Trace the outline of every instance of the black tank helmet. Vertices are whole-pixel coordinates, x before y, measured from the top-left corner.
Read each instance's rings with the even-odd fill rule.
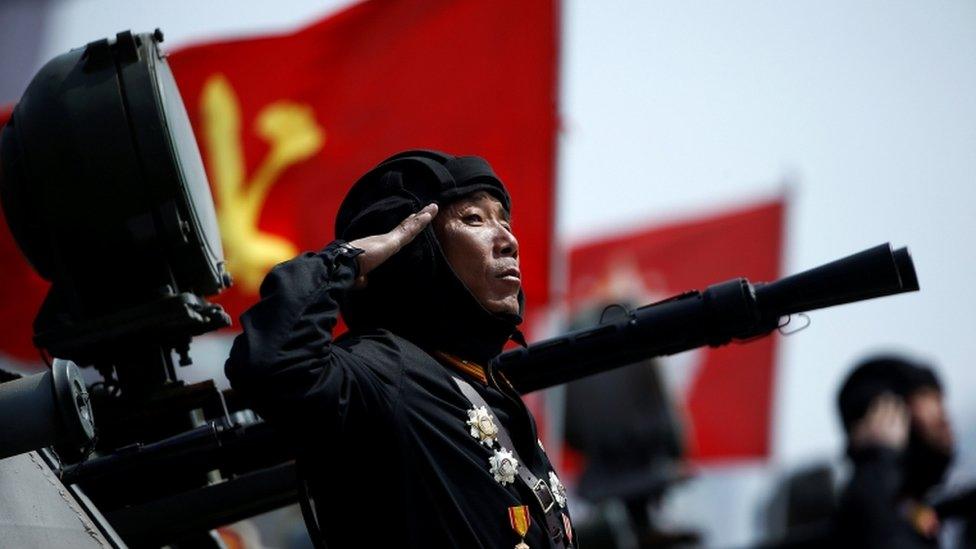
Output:
[[[350,291],[340,305],[343,317],[350,328],[356,330],[387,329],[430,351],[440,350],[485,364],[498,353],[509,339],[522,340],[516,327],[521,323],[525,297],[519,292],[520,311],[518,315],[491,313],[481,306],[449,265],[432,228],[428,226],[415,240],[369,274],[367,288]],[[500,201],[507,212],[511,210],[510,195],[485,159],[473,156],[458,157],[432,150],[410,150],[389,157],[358,180],[347,194],[338,211],[335,229],[336,238],[348,241],[390,231],[409,215],[434,201],[443,209],[448,203],[483,190]]]
[[[853,369],[844,382],[836,400],[845,432],[850,433],[857,422],[866,415],[874,399],[885,393],[890,393],[907,400],[915,391],[924,388],[931,388],[941,391],[942,387],[940,381],[931,367],[902,356],[892,355],[879,355],[864,359]]]

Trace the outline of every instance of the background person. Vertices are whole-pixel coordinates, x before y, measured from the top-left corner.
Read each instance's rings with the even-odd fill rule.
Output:
[[[925,496],[933,487],[941,482],[953,457],[954,436],[944,407],[942,386],[933,369],[900,356],[880,356],[865,360],[855,368],[845,381],[838,396],[838,407],[847,437],[848,453],[854,466],[853,474],[841,497],[836,519],[836,534],[842,545],[852,547],[936,547],[941,525],[933,510],[925,504]]]

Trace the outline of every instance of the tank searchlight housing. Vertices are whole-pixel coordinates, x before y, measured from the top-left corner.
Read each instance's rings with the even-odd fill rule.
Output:
[[[86,366],[104,361],[118,348],[151,345],[182,349],[192,336],[230,324],[223,309],[204,300],[229,285],[213,202],[204,168],[179,90],[159,45],[163,38],[159,30],[151,34],[119,33],[114,40],[103,39],[58,56],[46,64],[33,79],[0,136],[0,201],[16,242],[36,271],[52,285],[34,323],[34,343],[54,355]]]

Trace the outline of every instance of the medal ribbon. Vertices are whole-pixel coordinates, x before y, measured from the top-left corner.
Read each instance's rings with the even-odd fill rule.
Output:
[[[531,519],[528,506],[524,505],[519,506],[513,506],[508,508],[508,513],[511,525],[514,531],[522,538],[524,538],[531,524]]]

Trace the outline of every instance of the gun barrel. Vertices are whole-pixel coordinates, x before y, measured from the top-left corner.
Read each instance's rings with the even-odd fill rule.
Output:
[[[766,284],[756,284],[757,299],[765,316],[773,315],[780,316],[909,291],[917,291],[919,287],[913,263],[907,248],[892,250],[890,244],[883,244],[821,266]]]
[[[742,277],[710,286],[702,292],[692,291],[630,311],[628,315],[606,322],[592,328],[575,331],[500,355],[495,362],[519,392],[524,394],[651,358],[669,355],[707,345],[714,347],[767,334],[776,329],[782,317],[801,312],[919,289],[913,262],[906,248],[893,251],[889,244],[884,244],[771,283],[754,285]]]
[[[704,344],[700,322],[704,305],[703,294],[693,291],[667,301],[639,308],[626,317],[591,328],[573,332],[502,354],[497,360],[497,364],[520,393],[526,393],[567,382],[650,357],[675,353]]]

